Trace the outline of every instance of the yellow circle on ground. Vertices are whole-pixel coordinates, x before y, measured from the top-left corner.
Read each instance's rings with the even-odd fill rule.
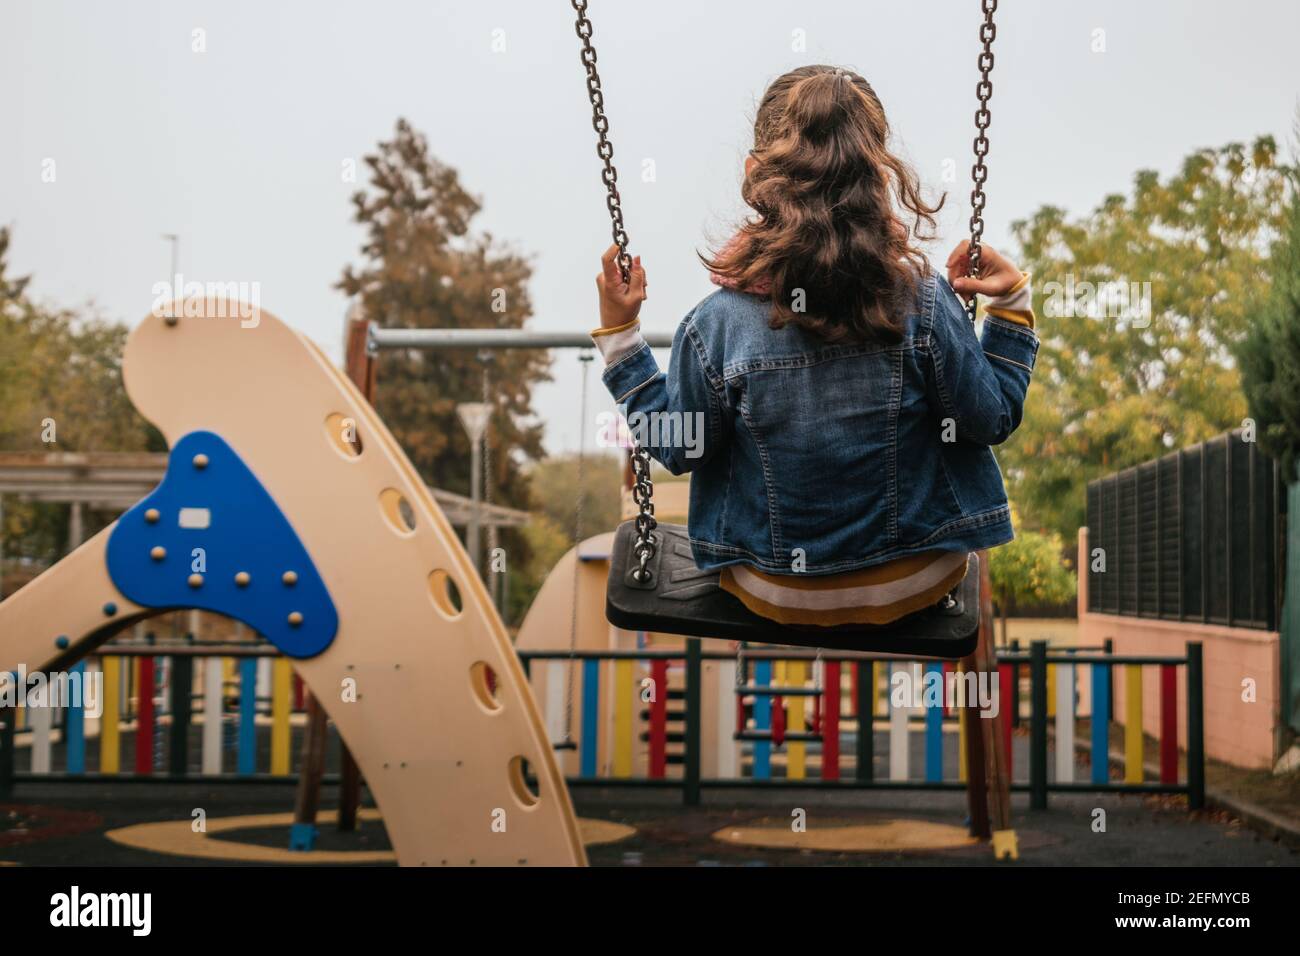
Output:
[[[962,827],[911,819],[891,819],[869,824],[828,826],[812,824],[803,832],[792,831],[790,820],[762,821],[754,825],[728,827],[714,833],[712,838],[726,843],[763,848],[833,852],[888,852],[951,849],[974,845],[979,842]]]
[[[588,818],[579,818],[578,821],[584,845],[589,846],[612,844],[627,839],[636,833],[635,827],[610,821]]]
[[[286,848],[224,840],[210,840],[209,835],[238,830],[278,826],[287,827],[293,823],[293,813],[276,813],[208,819],[205,832],[195,832],[189,819],[139,824],[108,831],[104,836],[121,845],[150,852],[196,858],[269,864],[274,863],[300,864],[397,862],[393,850],[326,851],[292,851]],[[583,818],[578,820],[586,845],[608,844],[625,839],[635,833],[634,828],[613,822]],[[381,820],[379,810],[367,808],[358,811],[359,819],[370,821]]]

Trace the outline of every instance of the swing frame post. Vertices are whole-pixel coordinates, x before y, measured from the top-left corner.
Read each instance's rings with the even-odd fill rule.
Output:
[[[169,740],[169,772],[174,777],[185,777],[188,773],[188,745],[192,716],[192,700],[193,658],[186,656],[173,658],[171,681],[171,704],[172,716]]]
[[[358,309],[349,315],[346,354],[346,374],[367,401],[373,403],[378,369],[378,364],[367,350],[366,339],[370,326]],[[340,740],[340,766],[339,803],[337,813],[337,830],[344,832],[355,832],[363,780],[359,766],[345,741]]]
[[[307,723],[302,744],[301,758],[302,762],[295,801],[295,825],[304,834],[308,832],[305,828],[315,826],[324,771],[327,715],[308,691],[306,699]],[[345,372],[368,403],[373,401],[377,372],[377,363],[368,347],[368,333],[373,324],[365,320],[357,306],[348,312],[345,363]],[[339,803],[337,813],[337,829],[342,832],[352,832],[356,829],[362,779],[358,764],[344,741],[340,740]]]
[[[979,840],[992,840],[996,858],[1019,856],[1015,835],[1011,825],[1009,776],[1005,737],[1000,731],[1001,713],[995,718],[982,717],[978,700],[965,702],[968,799],[971,835]],[[994,650],[994,625],[992,609],[992,593],[987,550],[980,553],[980,609],[978,642],[974,653],[962,661],[963,670],[976,673],[979,684],[997,681],[1000,674]],[[1006,706],[1009,695],[1000,686],[996,691],[999,708]]]

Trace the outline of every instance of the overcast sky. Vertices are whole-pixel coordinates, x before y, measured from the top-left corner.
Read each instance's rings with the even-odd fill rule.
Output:
[[[150,308],[152,286],[168,276],[170,253],[161,233],[181,235],[180,268],[188,280],[259,282],[261,304],[339,356],[345,299],[332,288],[345,263],[358,261],[362,230],[352,222],[344,161],[358,159],[406,116],[485,205],[477,225],[529,255],[535,264],[533,329],[586,330],[597,324],[593,278],[609,235],[571,9],[563,0],[231,2],[0,0],[0,222],[15,227],[10,261],[16,274],[34,273],[34,295],[62,307],[95,303],[105,316],[134,325]],[[710,287],[694,252],[727,231],[741,211],[737,190],[755,102],[768,81],[796,64],[823,62],[853,67],[875,86],[890,117],[897,143],[933,192],[951,191],[936,259],[965,231],[980,13],[978,0],[864,2],[793,0],[592,0],[591,8],[632,244],[648,268],[652,297],[642,313],[646,327],[669,332]],[[1011,222],[1048,203],[1082,213],[1108,193],[1125,191],[1140,167],[1170,173],[1190,150],[1271,134],[1286,142],[1300,90],[1300,3],[1290,0],[1001,1],[998,13],[987,240],[1004,243]],[[538,391],[550,450],[572,448],[577,439],[576,353],[559,352],[555,384]],[[642,181],[644,161],[653,160],[655,181]],[[592,400],[606,398],[593,373]],[[52,159],[56,181],[42,181]]]

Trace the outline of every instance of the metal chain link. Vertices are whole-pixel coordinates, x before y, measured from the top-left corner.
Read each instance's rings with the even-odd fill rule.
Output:
[[[608,136],[609,122],[605,114],[603,92],[597,66],[597,54],[592,42],[593,26],[586,14],[589,0],[570,0],[577,17],[574,30],[582,42],[581,60],[587,75],[586,83],[592,110],[592,124],[597,136],[597,153],[603,162],[602,181],[607,189],[606,202],[611,221],[613,239],[619,250],[618,263],[624,282],[630,281],[632,262],[628,249],[629,240],[624,224],[621,200],[617,185],[617,172],[612,160],[614,149]],[[634,548],[639,564],[633,573],[637,581],[644,582],[649,577],[648,566],[656,551],[654,507],[652,499],[653,487],[650,477],[650,455],[644,448],[634,442],[631,462],[634,476],[633,498],[638,507]]]
[[[983,20],[980,27],[981,51],[977,61],[981,77],[976,88],[979,107],[975,114],[976,135],[973,145],[975,160],[972,170],[973,189],[971,195],[972,214],[970,219],[969,276],[978,277],[981,265],[981,242],[984,229],[983,213],[986,203],[984,190],[988,169],[985,161],[989,148],[987,131],[991,123],[989,103],[994,89],[990,78],[994,63],[992,45],[996,35],[994,16],[998,0],[982,0]],[[974,322],[977,308],[977,297],[973,293],[967,304],[968,316]]]
[[[634,478],[632,497],[638,508],[634,549],[638,559],[638,566],[634,573],[637,581],[642,582],[649,576],[648,563],[655,555],[656,539],[653,533],[658,524],[654,516],[653,485],[651,478],[650,456],[647,450],[639,445],[634,445],[631,460]]]
[[[586,84],[592,108],[592,124],[597,136],[597,153],[603,162],[602,179],[607,191],[606,201],[612,225],[612,237],[619,250],[618,262],[624,282],[630,279],[632,262],[628,249],[629,240],[624,225],[620,194],[617,187],[617,172],[612,160],[614,149],[608,137],[609,122],[604,112],[604,100],[600,77],[597,68],[597,54],[592,42],[593,26],[586,14],[588,0],[571,0],[571,4],[577,15],[574,31],[582,41],[581,61],[587,74]]]

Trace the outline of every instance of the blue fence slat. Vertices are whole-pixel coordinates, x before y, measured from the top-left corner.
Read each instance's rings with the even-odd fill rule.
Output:
[[[1091,667],[1092,676],[1091,727],[1091,781],[1096,784],[1106,784],[1109,779],[1109,716],[1112,712],[1111,689],[1111,668],[1108,664],[1093,663]]]
[[[942,696],[938,704],[933,705],[929,698],[928,690],[935,678],[930,675],[937,675],[939,689],[943,689],[943,666],[938,663],[927,663],[922,689],[925,694],[925,778],[927,782],[938,782],[943,780],[943,712]]]
[[[766,740],[753,742],[752,776],[756,779],[766,780],[771,778],[771,742]],[[759,695],[755,697],[753,708],[755,731],[770,731],[772,727],[772,698],[768,695]],[[754,668],[755,676],[754,682],[756,686],[765,686],[771,684],[772,662],[764,660],[755,662]]]
[[[86,695],[85,689],[87,678],[85,661],[81,661],[69,670],[70,680],[68,684],[69,691],[75,686],[77,691],[71,700],[65,702],[66,710],[64,733],[66,748],[66,769],[69,774],[85,774],[85,746],[84,703]]]
[[[240,689],[239,724],[237,747],[237,773],[241,775],[250,775],[256,772],[256,700],[258,659],[254,657],[245,657],[239,661]]]
[[[581,734],[580,751],[580,774],[584,777],[595,777],[597,769],[597,757],[599,705],[599,667],[601,662],[595,658],[583,661],[583,689]]]

